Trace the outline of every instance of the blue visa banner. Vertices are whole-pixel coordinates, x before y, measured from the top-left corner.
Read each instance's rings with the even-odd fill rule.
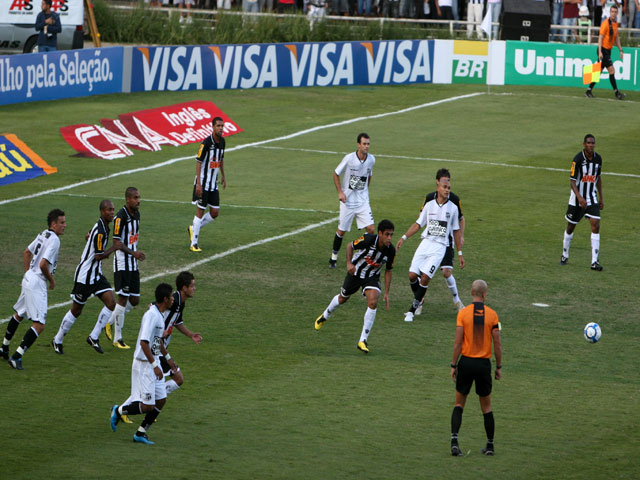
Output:
[[[57,172],[57,169],[48,165],[45,161],[34,152],[14,134],[5,134],[0,136],[0,186],[23,181],[43,175],[47,175]]]
[[[0,56],[0,104],[9,104],[23,102],[57,99],[122,92],[123,47],[109,47],[97,49],[69,50],[54,52],[23,54],[8,56]]]
[[[131,91],[160,91],[238,89],[309,86],[368,85],[423,83],[432,83],[434,40],[403,40],[398,41],[344,42],[197,46],[157,47],[132,47]]]

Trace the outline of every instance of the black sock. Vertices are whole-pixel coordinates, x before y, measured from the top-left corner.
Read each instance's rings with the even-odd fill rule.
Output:
[[[121,408],[122,414],[131,415],[135,415],[140,414],[142,413],[141,408],[141,404],[138,400],[127,405],[122,405]]]
[[[155,408],[146,414],[144,419],[140,426],[146,431],[148,430],[160,413],[162,411],[156,407],[153,407]]]
[[[5,337],[6,340],[10,341],[13,337],[20,323],[15,317],[15,315],[13,315],[10,320],[7,327]]]
[[[594,82],[590,83],[590,84],[588,88],[588,90],[592,90],[594,88],[595,84],[595,82]]]
[[[609,79],[613,89],[617,92],[618,91],[616,79],[614,74],[610,74],[609,77]]]
[[[451,420],[451,424],[452,440],[455,438],[457,441],[457,435],[459,431],[461,424],[462,420],[463,408],[459,406],[455,406],[452,413]]]
[[[332,250],[334,254],[337,254],[340,250],[343,238],[336,233],[333,242],[333,246]]]
[[[422,285],[418,283],[418,287],[417,292],[414,293],[414,300],[411,307],[409,311],[413,313],[415,313],[416,309],[420,306],[420,304],[426,293],[428,288],[428,286],[422,286]]]
[[[419,282],[417,278],[414,282],[411,282],[410,280],[410,286],[413,293],[415,298],[415,296],[419,287],[418,288]]]
[[[26,331],[20,346],[25,353],[32,344],[37,340],[38,336],[36,331],[33,327]],[[21,356],[16,352],[15,356],[18,358]]]
[[[489,443],[493,443],[494,434],[495,430],[495,425],[493,413],[491,412],[483,414],[484,418],[484,424],[487,437]]]

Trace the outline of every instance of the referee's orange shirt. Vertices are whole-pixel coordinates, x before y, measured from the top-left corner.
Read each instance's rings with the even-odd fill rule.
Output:
[[[609,25],[610,23],[608,19],[607,19],[602,22],[599,34],[603,37],[602,47],[609,50],[613,48],[615,40],[618,34],[618,28],[619,24],[616,22],[611,22],[611,28]],[[610,28],[614,29],[613,30],[613,34],[610,36]]]
[[[492,332],[494,328],[499,328],[498,321],[499,323],[498,315],[494,310],[479,302],[474,302],[463,309],[458,313],[457,320],[457,326],[464,328],[464,333],[461,354],[466,357],[477,358],[490,358],[492,353]]]

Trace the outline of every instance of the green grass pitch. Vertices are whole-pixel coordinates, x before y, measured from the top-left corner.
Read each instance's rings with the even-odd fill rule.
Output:
[[[221,192],[221,217],[202,231],[200,255],[189,252],[186,228],[195,213],[190,201],[195,165],[193,159],[0,205],[0,319],[8,318],[20,291],[23,249],[45,225],[46,212],[55,206],[66,210],[68,226],[62,241],[55,290],[49,292],[49,305],[66,303],[86,232],[98,218],[98,201],[109,197],[119,209],[127,186],[137,186],[142,194],[140,250],[145,251],[141,306],[126,317],[125,340],[134,344],[142,314],[158,281],[174,282],[175,272],[201,259],[210,260],[191,268],[196,277],[196,295],[187,305],[186,324],[205,338],[199,347],[177,333],[170,348],[186,379],[182,389],[170,395],[162,415],[148,433],[155,446],[132,444],[131,437],[141,418],[111,433],[108,420],[110,407],[128,397],[132,352],[114,349],[101,337],[106,353],[99,356],[84,343],[102,304],[93,298],[65,340],[65,356],[54,355],[50,343],[68,306],[49,309],[46,331],[25,356],[23,373],[0,365],[0,478],[9,480],[41,478],[382,479],[633,479],[638,475],[640,389],[638,304],[640,167],[638,163],[640,93],[618,103],[604,87],[593,101],[584,98],[581,90],[512,87],[457,86],[419,85],[402,87],[278,89],[116,95],[0,107],[0,133],[14,133],[60,172],[0,189],[0,202],[197,153],[196,144],[110,161],[75,157],[58,132],[61,126],[116,118],[118,114],[198,99],[212,100],[246,131],[228,138],[227,149],[326,125],[325,129],[226,153],[227,189]],[[454,270],[463,301],[468,304],[471,281],[481,277],[489,283],[488,304],[500,314],[504,355],[503,380],[494,383],[493,406],[496,422],[496,457],[482,457],[485,433],[476,396],[472,391],[464,413],[459,441],[466,457],[453,459],[449,454],[450,418],[455,393],[448,369],[455,331],[455,311],[442,276],[434,276],[422,316],[409,326],[402,319],[411,299],[406,273],[419,238],[409,239],[396,260],[389,311],[380,304],[367,357],[356,349],[366,304],[357,294],[316,333],[312,323],[340,288],[345,272],[343,246],[340,269],[327,269],[339,202],[330,175],[344,154],[354,149],[359,131],[371,134],[371,151],[377,158],[371,189],[371,203],[376,222],[388,217],[396,224],[395,242],[416,219],[425,193],[434,189],[436,169],[445,166],[452,172],[452,190],[460,196],[466,220],[465,270]],[[601,227],[601,273],[591,271],[588,223],[577,226],[568,267],[559,266],[569,187],[569,166],[586,133],[594,133],[603,160],[604,208]],[[584,341],[581,329],[591,320],[601,324],[604,336],[595,346]],[[470,96],[393,115],[370,117],[474,93]],[[13,352],[26,330],[22,325],[12,343]],[[111,258],[103,266],[111,282]],[[345,241],[359,236],[354,226]],[[342,126],[329,125],[360,118]]]

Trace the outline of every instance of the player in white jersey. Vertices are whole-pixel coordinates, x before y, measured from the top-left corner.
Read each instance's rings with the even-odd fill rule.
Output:
[[[357,150],[345,156],[333,173],[333,178],[340,203],[340,213],[338,227],[333,242],[332,252],[329,262],[330,268],[335,268],[344,233],[350,230],[355,217],[358,229],[366,228],[367,233],[375,234],[374,220],[369,202],[369,187],[371,183],[372,171],[375,161],[375,157],[369,153],[370,143],[370,136],[365,133],[360,133],[357,138]]]
[[[82,312],[85,304],[90,297],[94,295],[101,299],[104,304],[93,330],[86,341],[98,353],[104,353],[98,341],[100,333],[111,316],[115,306],[115,300],[111,286],[102,271],[102,260],[106,259],[115,249],[115,245],[107,249],[109,238],[109,226],[115,215],[113,203],[106,198],[100,202],[100,217],[87,235],[87,241],[74,276],[74,286],[71,294],[72,306],[66,313],[62,320],[58,331],[51,343],[56,354],[63,354],[63,339]]]
[[[139,211],[140,201],[140,191],[134,187],[128,187],[125,192],[125,205],[117,214],[114,222],[113,241],[115,250],[114,261],[114,278],[115,290],[118,297],[117,303],[109,320],[105,326],[105,333],[108,339],[112,341],[114,346],[123,349],[129,349],[128,345],[122,340],[122,331],[126,314],[139,304],[140,296],[140,276],[137,262],[145,260],[146,256],[143,252],[138,250],[140,215]],[[112,324],[116,328],[114,333],[111,328]]]
[[[602,271],[603,267],[598,260],[600,245],[600,236],[599,232],[601,211],[604,207],[601,175],[602,167],[602,158],[595,150],[595,137],[588,133],[584,139],[584,149],[574,157],[571,167],[570,178],[571,193],[565,218],[568,222],[563,241],[563,251],[560,262],[561,266],[568,263],[570,246],[575,228],[583,216],[589,219],[592,233],[591,238],[592,255],[591,260],[591,270]]]
[[[63,235],[66,227],[66,220],[65,213],[59,209],[54,209],[49,212],[47,219],[48,229],[40,233],[29,245],[23,253],[23,257],[25,273],[22,280],[22,289],[18,300],[13,308],[15,312],[9,321],[0,354],[3,358],[8,359],[9,365],[18,370],[23,370],[22,357],[27,350],[36,340],[45,328],[47,312],[47,286],[45,282],[49,281],[49,289],[53,290],[56,284],[54,274],[56,269],[60,243],[59,237]],[[33,322],[31,328],[26,332],[20,345],[14,354],[9,358],[9,345],[21,321],[25,316]]]
[[[169,284],[161,283],[156,287],[155,296],[156,303],[151,306],[142,319],[133,359],[131,377],[131,396],[132,402],[126,405],[115,405],[111,408],[110,423],[113,431],[117,431],[117,425],[124,415],[128,416],[145,413],[145,417],[140,426],[133,437],[134,442],[153,444],[147,437],[147,431],[159,415],[166,401],[166,388],[163,374],[159,359],[161,355],[167,356],[164,338],[166,334],[164,326],[164,313],[172,306],[173,300],[172,289]],[[177,371],[177,366],[173,360],[169,358],[169,363],[173,371]]]
[[[190,240],[190,251],[195,252],[203,251],[198,245],[200,229],[214,220],[219,215],[220,201],[218,183],[218,177],[223,188],[226,188],[226,179],[224,169],[224,155],[226,143],[223,134],[224,120],[218,116],[212,120],[213,133],[201,143],[196,159],[196,174],[193,191],[192,202],[197,208],[192,224],[187,228]],[[209,212],[205,213],[206,207],[209,207]]]
[[[450,189],[450,175],[447,170],[436,184],[437,197],[426,203],[420,215],[398,242],[396,247],[398,251],[405,241],[423,227],[422,240],[415,253],[411,263],[409,274],[410,285],[414,295],[414,300],[409,310],[405,315],[405,322],[412,322],[416,311],[425,295],[430,281],[441,262],[450,244],[450,236],[452,231],[458,253],[460,268],[464,268],[465,262],[460,249],[462,244],[461,232],[459,222],[459,208],[449,200]]]

